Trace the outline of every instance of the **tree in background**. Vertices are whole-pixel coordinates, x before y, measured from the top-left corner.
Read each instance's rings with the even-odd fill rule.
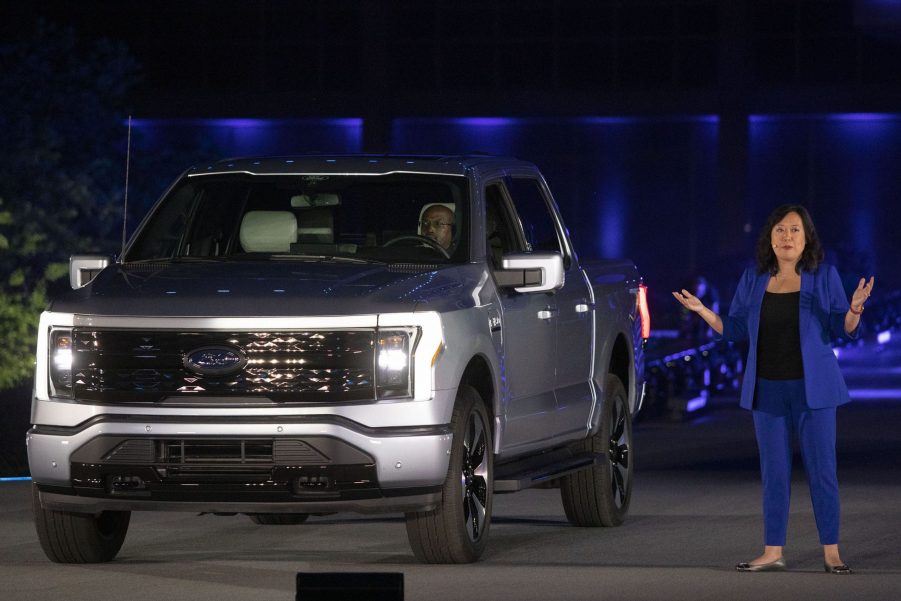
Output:
[[[41,23],[30,40],[0,45],[0,132],[4,132],[0,150],[0,391],[27,380],[33,367],[37,319],[47,300],[48,292],[56,286],[65,285],[69,255],[79,253],[115,253],[121,240],[126,132],[124,128],[126,92],[137,81],[138,65],[122,45],[104,41],[80,44],[73,31]]]

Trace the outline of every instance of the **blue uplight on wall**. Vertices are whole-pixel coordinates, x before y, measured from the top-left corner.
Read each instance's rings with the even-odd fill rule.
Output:
[[[749,199],[759,223],[776,204],[784,202],[801,202],[811,210],[824,243],[849,273],[878,272],[886,283],[901,280],[893,263],[878,259],[897,255],[899,250],[898,237],[889,221],[878,217],[895,204],[901,166],[901,113],[833,113],[802,115],[752,115],[749,121]]]
[[[614,190],[609,187],[601,192],[600,203],[598,214],[600,235],[596,237],[598,256],[605,258],[617,258],[625,255],[624,243],[628,217],[626,204],[621,191]]]
[[[659,282],[668,277],[680,277],[690,264],[692,245],[702,244],[691,237],[691,220],[715,219],[717,173],[716,168],[719,120],[715,115],[604,115],[569,117],[514,117],[482,116],[460,117],[403,117],[392,120],[390,151],[401,154],[467,154],[476,151],[516,157],[535,163],[543,172],[565,219],[576,248],[583,259],[626,256],[636,261],[650,280]],[[695,212],[683,210],[685,206],[696,207]],[[659,246],[670,250],[660,254]]]
[[[311,152],[332,153],[352,153],[362,151],[363,120],[359,118],[313,118],[291,119],[227,118],[223,119],[133,119],[132,124],[138,139],[137,144],[144,152],[154,152],[162,149],[167,145],[178,147],[193,145],[209,148],[218,156],[299,154]]]
[[[482,152],[498,155],[508,155],[513,154],[519,134],[523,126],[523,119],[499,117],[464,117],[460,118],[396,118],[392,125],[392,151],[402,153],[425,154],[469,154],[475,152]]]

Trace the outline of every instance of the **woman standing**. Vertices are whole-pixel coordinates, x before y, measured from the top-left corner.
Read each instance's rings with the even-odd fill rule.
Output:
[[[820,263],[824,254],[807,209],[798,205],[783,205],[773,211],[761,231],[757,245],[757,268],[745,270],[727,316],[721,318],[687,290],[672,293],[683,306],[695,312],[726,340],[750,340],[741,394],[741,407],[752,410],[762,470],[765,545],[763,555],[735,567],[740,571],[777,571],[786,569],[783,555],[788,521],[793,435],[799,438],[820,540],[823,546],[825,571],[836,574],[852,573],[839,554],[839,503],[835,451],[835,425],[836,407],[851,400],[829,341],[838,336],[856,340],[860,318],[875,281],[861,278],[849,304],[835,267]]]

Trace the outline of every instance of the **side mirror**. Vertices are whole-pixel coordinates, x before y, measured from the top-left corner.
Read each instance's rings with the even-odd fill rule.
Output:
[[[502,261],[502,269],[495,270],[494,274],[499,286],[508,288],[512,287],[515,291],[523,293],[548,292],[562,287],[564,283],[564,276],[563,259],[559,253],[551,252],[534,252],[532,253],[512,253],[504,255]]]
[[[106,256],[84,255],[74,255],[70,257],[69,273],[70,285],[73,289],[79,289],[86,285],[110,263],[110,258]]]

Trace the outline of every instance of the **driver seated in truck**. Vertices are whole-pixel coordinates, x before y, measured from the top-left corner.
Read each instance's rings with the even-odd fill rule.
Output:
[[[426,205],[420,216],[419,227],[420,235],[433,239],[445,249],[450,249],[453,242],[453,227],[455,223],[455,216],[454,212],[448,205],[435,203],[435,204]]]

